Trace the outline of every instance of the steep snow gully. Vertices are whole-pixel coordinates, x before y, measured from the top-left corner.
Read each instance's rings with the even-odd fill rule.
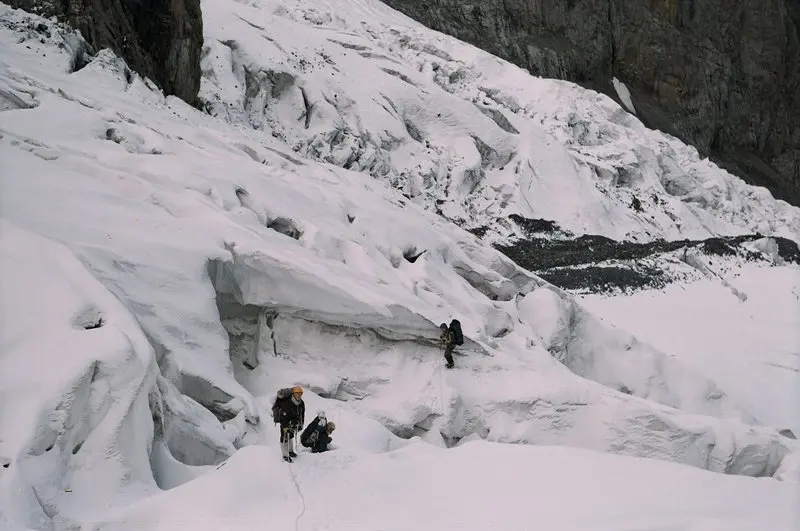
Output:
[[[548,215],[566,230],[643,240],[740,235],[762,230],[751,251],[771,254],[778,238],[798,239],[800,212],[719,170],[673,139],[648,130],[607,100],[569,84],[536,78],[461,43],[426,30],[371,0],[314,3],[266,1],[252,5],[210,0],[203,3],[206,37],[200,112],[143,80],[107,49],[86,57],[83,68],[74,70],[76,55],[88,53],[79,35],[52,21],[0,5],[0,272],[0,528],[66,529],[104,520],[113,511],[210,475],[245,447],[272,446],[277,436],[268,411],[276,389],[294,382],[305,387],[308,403],[321,404],[368,434],[372,451],[390,452],[418,440],[467,452],[473,439],[522,445],[561,446],[671,462],[726,474],[800,481],[800,444],[760,417],[696,367],[598,318],[569,293],[521,267],[491,245],[519,234],[507,215]],[[437,325],[459,317],[466,337],[453,370],[444,370]],[[653,200],[650,212],[630,211],[633,192]],[[461,227],[487,227],[481,239]],[[339,440],[359,446],[343,426]]]

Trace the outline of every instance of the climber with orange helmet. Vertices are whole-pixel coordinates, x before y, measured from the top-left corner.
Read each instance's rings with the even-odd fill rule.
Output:
[[[280,426],[280,437],[281,449],[284,461],[291,463],[296,456],[296,454],[293,449],[295,435],[301,430],[304,424],[305,408],[305,404],[302,399],[303,391],[302,387],[298,386],[294,386],[291,390],[291,395],[283,398],[276,400],[273,410],[276,415],[276,419]]]

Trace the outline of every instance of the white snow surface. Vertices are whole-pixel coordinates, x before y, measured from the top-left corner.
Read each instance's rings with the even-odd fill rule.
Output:
[[[770,425],[792,430],[796,435],[800,435],[800,305],[800,270],[796,267],[771,268],[748,266],[729,275],[729,281],[736,289],[746,295],[746,301],[740,301],[718,280],[705,279],[689,286],[672,285],[660,290],[646,291],[626,296],[608,297],[593,295],[581,297],[581,304],[607,322],[625,328],[641,340],[675,356],[680,361],[711,377],[755,415]]]
[[[616,327],[602,322],[571,296],[519,267],[445,218],[476,226],[491,222],[497,238],[512,232],[495,218],[515,212],[558,220],[567,229],[633,237],[685,237],[753,231],[798,237],[798,211],[724,173],[675,140],[645,129],[610,100],[566,83],[539,79],[466,45],[424,29],[375,1],[230,3],[203,1],[206,47],[202,96],[212,117],[160,92],[106,49],[72,73],[81,38],[49,21],[0,5],[0,509],[0,527],[13,529],[262,529],[266,521],[272,529],[521,529],[538,520],[552,529],[796,529],[800,444],[777,432],[796,425],[789,406],[769,410],[767,399],[789,405],[792,378],[760,371],[757,383],[713,362],[720,351],[708,348],[695,360],[695,345],[709,346],[733,328],[761,323],[760,341],[732,349],[740,368],[747,366],[758,346],[770,350],[770,360],[789,357],[791,318],[775,323],[764,299],[750,297],[718,327],[692,328],[693,346],[669,341],[636,321],[634,304],[620,298]],[[321,407],[338,425],[331,454],[302,454],[291,468],[281,461],[269,410],[276,388],[296,384],[306,387],[307,420]],[[467,339],[452,371],[443,370],[437,324],[459,317]],[[633,190],[662,198],[650,222],[627,207]],[[787,266],[748,273],[785,284],[798,271]],[[589,307],[606,316],[614,302],[588,300]]]
[[[149,464],[153,426],[147,395],[155,382],[157,370],[152,349],[138,325],[120,301],[105,289],[64,246],[31,234],[3,221],[0,227],[2,242],[0,258],[2,303],[0,309],[3,331],[0,341],[0,412],[0,457],[10,466],[2,471],[3,519],[18,517],[37,528],[46,528],[55,512],[88,512],[97,504],[123,503],[126,498],[156,490]],[[67,503],[60,503],[68,485],[74,492]]]
[[[626,85],[613,76],[612,81],[615,91],[625,107],[629,111],[634,114],[637,114],[631,98],[630,92]]]
[[[792,513],[796,493],[779,483],[740,477],[725,477],[692,468],[682,468],[658,461],[628,458],[560,447],[526,447],[474,441],[446,451],[419,441],[413,441],[402,448],[383,452],[355,452],[339,449],[319,456],[303,453],[290,469],[274,460],[275,449],[260,447],[244,448],[223,467],[191,483],[121,510],[120,514],[92,528],[96,530],[261,529],[317,529],[350,531],[428,529],[529,529],[534,526],[573,531],[636,529],[724,530],[791,529],[799,522]]]

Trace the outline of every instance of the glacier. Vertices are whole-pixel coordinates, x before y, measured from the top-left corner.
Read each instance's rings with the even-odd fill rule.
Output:
[[[609,99],[565,82],[540,79],[463,43],[425,29],[377,2],[235,2],[203,1],[206,30],[201,95],[204,113],[162,93],[105,49],[76,71],[75,54],[85,51],[78,34],[54,22],[0,5],[0,258],[2,262],[0,357],[0,523],[11,529],[105,529],[250,528],[267,519],[280,529],[296,527],[295,486],[284,474],[268,409],[276,389],[290,383],[304,385],[309,412],[322,407],[337,421],[336,450],[313,465],[297,462],[304,518],[332,529],[523,525],[532,518],[562,519],[565,496],[600,497],[562,524],[564,529],[670,526],[662,516],[688,504],[687,516],[671,520],[676,529],[690,529],[693,522],[792,529],[791,501],[800,477],[800,443],[779,432],[795,425],[790,413],[771,415],[755,388],[713,367],[722,354],[702,344],[675,344],[624,317],[607,322],[614,303],[576,296],[523,269],[490,245],[517,235],[508,214],[552,219],[570,231],[643,241],[749,233],[800,239],[800,210],[736,179],[676,140],[648,129]],[[466,498],[503,500],[493,487],[521,474],[515,493],[498,518],[477,505],[450,513],[431,501],[445,491],[451,506]],[[459,317],[466,337],[453,371],[443,370],[437,325]],[[775,319],[717,282],[719,299],[746,307],[731,323]],[[614,496],[641,501],[643,513],[610,510]],[[778,398],[799,382],[790,360]],[[787,264],[754,273],[796,275],[797,265]],[[718,492],[708,507],[691,499],[706,489]],[[550,500],[551,509],[530,507],[527,497]],[[796,319],[779,323],[785,345]],[[375,511],[357,513],[365,498],[377,502]],[[691,361],[696,349],[710,352],[705,364]],[[408,520],[409,507],[425,507],[419,520]],[[634,195],[649,205],[642,211],[630,207]],[[464,229],[488,226],[484,239]],[[763,289],[785,290],[784,277]],[[439,478],[421,488],[427,473]],[[758,343],[740,353],[752,357]]]

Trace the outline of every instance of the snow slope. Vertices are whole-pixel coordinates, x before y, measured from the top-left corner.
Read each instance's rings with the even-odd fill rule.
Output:
[[[280,465],[269,408],[275,389],[295,382],[305,386],[309,412],[324,406],[341,427],[335,434],[339,452],[293,468],[305,479],[317,477],[320,491],[309,490],[311,518],[321,525],[377,527],[378,511],[359,523],[347,512],[377,484],[391,492],[409,492],[439,467],[443,483],[428,485],[457,493],[486,492],[479,479],[495,461],[503,478],[522,465],[528,477],[557,463],[596,496],[615,486],[588,468],[632,468],[627,493],[672,477],[687,487],[653,491],[641,513],[608,514],[600,503],[575,516],[574,529],[606,516],[608,524],[657,529],[676,507],[659,501],[659,496],[688,494],[689,483],[732,493],[768,510],[750,515],[752,525],[791,529],[793,514],[784,504],[800,477],[800,444],[778,434],[779,427],[742,393],[737,401],[703,371],[598,320],[571,296],[532,275],[457,226],[345,159],[331,165],[307,143],[315,133],[320,149],[345,143],[327,136],[339,113],[322,120],[325,104],[310,106],[312,121],[298,120],[302,98],[280,96],[288,78],[265,73],[241,101],[274,135],[244,122],[223,75],[251,75],[231,63],[211,76],[213,52],[206,54],[204,96],[220,98],[208,115],[164,96],[108,51],[100,51],[80,71],[71,71],[81,39],[55,24],[0,5],[0,214],[0,247],[3,259],[0,400],[0,520],[6,527],[38,529],[127,525],[139,529],[186,525],[188,510],[214,528],[247,529],[253,521],[231,519],[252,506],[252,518],[276,520],[276,528],[290,528],[295,513],[283,504],[294,487],[271,469]],[[499,153],[521,142],[494,130],[474,106],[434,86],[409,89],[401,78],[391,95],[410,117],[402,132],[392,120],[374,118],[374,126],[389,132],[374,160],[386,162],[388,181],[419,146],[393,140],[422,130],[462,158],[459,176],[436,182],[470,201],[478,164],[463,135],[470,130]],[[310,50],[329,32],[324,11],[268,3],[258,7],[226,2],[203,3],[207,31],[232,31],[226,47],[270,62],[276,46]],[[507,505],[502,517],[481,512],[427,515],[445,527],[465,523],[515,526],[531,517],[528,505]],[[443,370],[437,324],[458,316],[468,337],[452,372]],[[719,500],[699,504],[684,529],[703,518],[736,519],[745,503],[721,494]],[[379,3],[342,3],[337,12],[370,25],[388,14]],[[345,87],[353,120],[365,120],[373,93],[363,84]],[[345,46],[347,72],[373,73],[390,86],[397,74],[376,73],[373,60]],[[766,217],[776,231],[793,233],[792,210]],[[216,507],[198,493],[219,487],[231,497]],[[719,230],[733,230],[743,218],[735,211],[714,221]],[[555,472],[536,477],[531,496],[550,490]],[[389,494],[379,510],[392,514],[404,508]],[[509,448],[473,439],[563,448]],[[432,503],[432,491],[421,490],[408,503]],[[397,527],[425,525],[426,520],[398,519]],[[335,491],[340,504],[313,504]],[[565,165],[574,156],[565,150],[551,159]],[[435,109],[450,109],[447,121],[431,115]],[[416,435],[431,445],[408,444]],[[395,39],[389,29],[374,38]],[[346,84],[357,76],[333,76]]]
[[[151,346],[126,308],[84,269],[67,248],[21,230],[3,220],[0,229],[3,244],[0,256],[2,303],[0,314],[3,324],[0,363],[0,399],[2,403],[0,455],[5,460],[2,481],[3,517],[14,519],[17,513],[37,527],[46,525],[67,484],[75,490],[70,505],[85,510],[94,504],[116,504],[131,492],[156,491],[148,460],[154,430],[147,396],[158,373]],[[114,458],[102,461],[98,456],[106,454]]]
[[[695,282],[690,286],[673,285],[660,290],[619,297],[586,296],[581,298],[581,304],[607,322],[624,328],[655,347],[670,353],[718,383],[759,418],[771,425],[789,429],[800,436],[800,309],[800,268],[793,266],[770,268],[748,266],[728,276],[737,291],[744,294],[744,300],[739,299],[717,279],[707,279]]]
[[[475,441],[447,451],[419,442],[385,453],[357,454],[341,449],[320,456],[302,453],[290,470],[274,460],[274,450],[253,446],[240,451],[224,467],[193,482],[120,511],[119,515],[91,527],[94,531],[212,529],[304,529],[346,530],[350,531],[428,529],[468,530],[491,529],[530,529],[532,525],[562,531],[645,530],[790,530],[800,521],[792,510],[796,492],[784,484],[742,477],[730,478],[650,460],[631,459],[560,447],[522,447]]]
[[[387,181],[411,199],[469,228],[487,227],[489,239],[504,239],[519,230],[506,220],[509,214],[552,220],[569,231],[638,240],[695,238],[758,232],[800,239],[800,209],[773,199],[766,189],[753,187],[725,172],[673,137],[649,129],[609,98],[567,82],[532,77],[523,70],[460,41],[432,31],[375,0],[320,1],[260,0],[244,3],[210,0],[203,2],[205,43],[200,97],[213,115],[271,134],[299,154],[365,172]]]

